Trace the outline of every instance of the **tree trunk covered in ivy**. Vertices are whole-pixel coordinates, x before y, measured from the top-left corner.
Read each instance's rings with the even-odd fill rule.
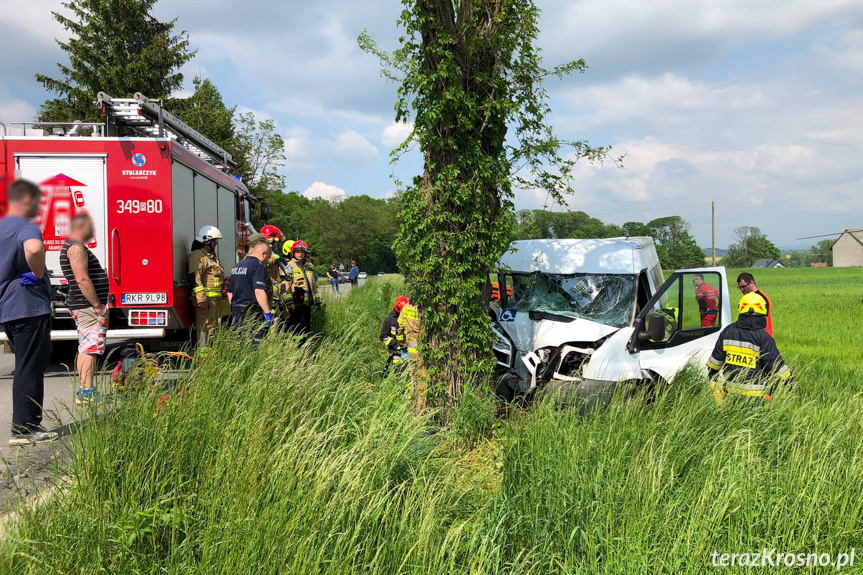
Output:
[[[591,148],[583,142],[562,142],[555,137],[545,120],[549,111],[541,79],[551,73],[560,76],[585,67],[579,60],[549,71],[543,69],[536,46],[538,10],[531,0],[402,0],[405,7],[399,22],[406,29],[401,49],[391,54],[382,51],[364,32],[359,45],[383,60],[385,76],[400,82],[397,121],[414,121],[412,136],[395,152],[396,157],[417,142],[424,156],[424,172],[401,192],[401,225],[394,249],[422,315],[421,355],[428,371],[432,403],[449,409],[468,383],[484,381],[493,369],[490,322],[482,297],[492,265],[504,253],[511,237],[513,185],[546,191],[559,202],[567,191],[571,168],[579,156],[600,159],[608,150]],[[565,145],[575,146],[572,156],[564,157],[560,149]]]

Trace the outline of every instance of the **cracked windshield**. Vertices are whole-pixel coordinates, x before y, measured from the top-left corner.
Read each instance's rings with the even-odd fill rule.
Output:
[[[512,285],[512,294],[508,308],[517,311],[533,311],[578,318],[587,319],[610,326],[621,327],[629,323],[635,294],[635,276],[620,274],[590,274],[550,275],[538,274],[514,274],[508,277]]]

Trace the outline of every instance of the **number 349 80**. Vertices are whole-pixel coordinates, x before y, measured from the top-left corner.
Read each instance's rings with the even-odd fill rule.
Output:
[[[126,213],[135,214],[143,213],[154,214],[162,213],[163,209],[163,204],[162,200],[148,200],[144,201],[136,200],[117,200],[117,213],[122,214]]]

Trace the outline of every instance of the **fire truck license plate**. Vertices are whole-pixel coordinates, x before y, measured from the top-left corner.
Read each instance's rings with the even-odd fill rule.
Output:
[[[152,305],[167,304],[167,293],[164,292],[160,293],[129,293],[121,294],[121,303],[124,305]]]

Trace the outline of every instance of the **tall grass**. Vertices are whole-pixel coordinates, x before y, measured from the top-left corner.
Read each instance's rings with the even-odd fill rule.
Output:
[[[712,571],[712,552],[746,552],[775,547],[788,552],[846,552],[863,537],[863,403],[858,382],[836,382],[830,364],[820,364],[817,341],[796,340],[785,353],[810,366],[798,372],[798,390],[776,396],[767,409],[732,402],[716,405],[698,373],[685,373],[653,403],[618,396],[608,408],[582,419],[573,411],[541,405],[494,423],[488,416],[490,405],[479,391],[455,414],[453,428],[431,435],[426,421],[413,415],[405,379],[379,377],[385,356],[376,336],[382,320],[401,286],[398,281],[375,281],[328,305],[321,339],[299,350],[288,338],[272,337],[255,350],[236,337],[222,337],[202,363],[180,381],[156,414],[160,391],[138,392],[99,412],[72,437],[63,493],[44,504],[27,507],[0,544],[0,572],[17,573],[497,573],[702,573]],[[785,286],[759,281],[776,305],[777,337],[793,338],[785,323],[799,301],[793,282]],[[849,315],[819,308],[839,331],[855,327]]]

